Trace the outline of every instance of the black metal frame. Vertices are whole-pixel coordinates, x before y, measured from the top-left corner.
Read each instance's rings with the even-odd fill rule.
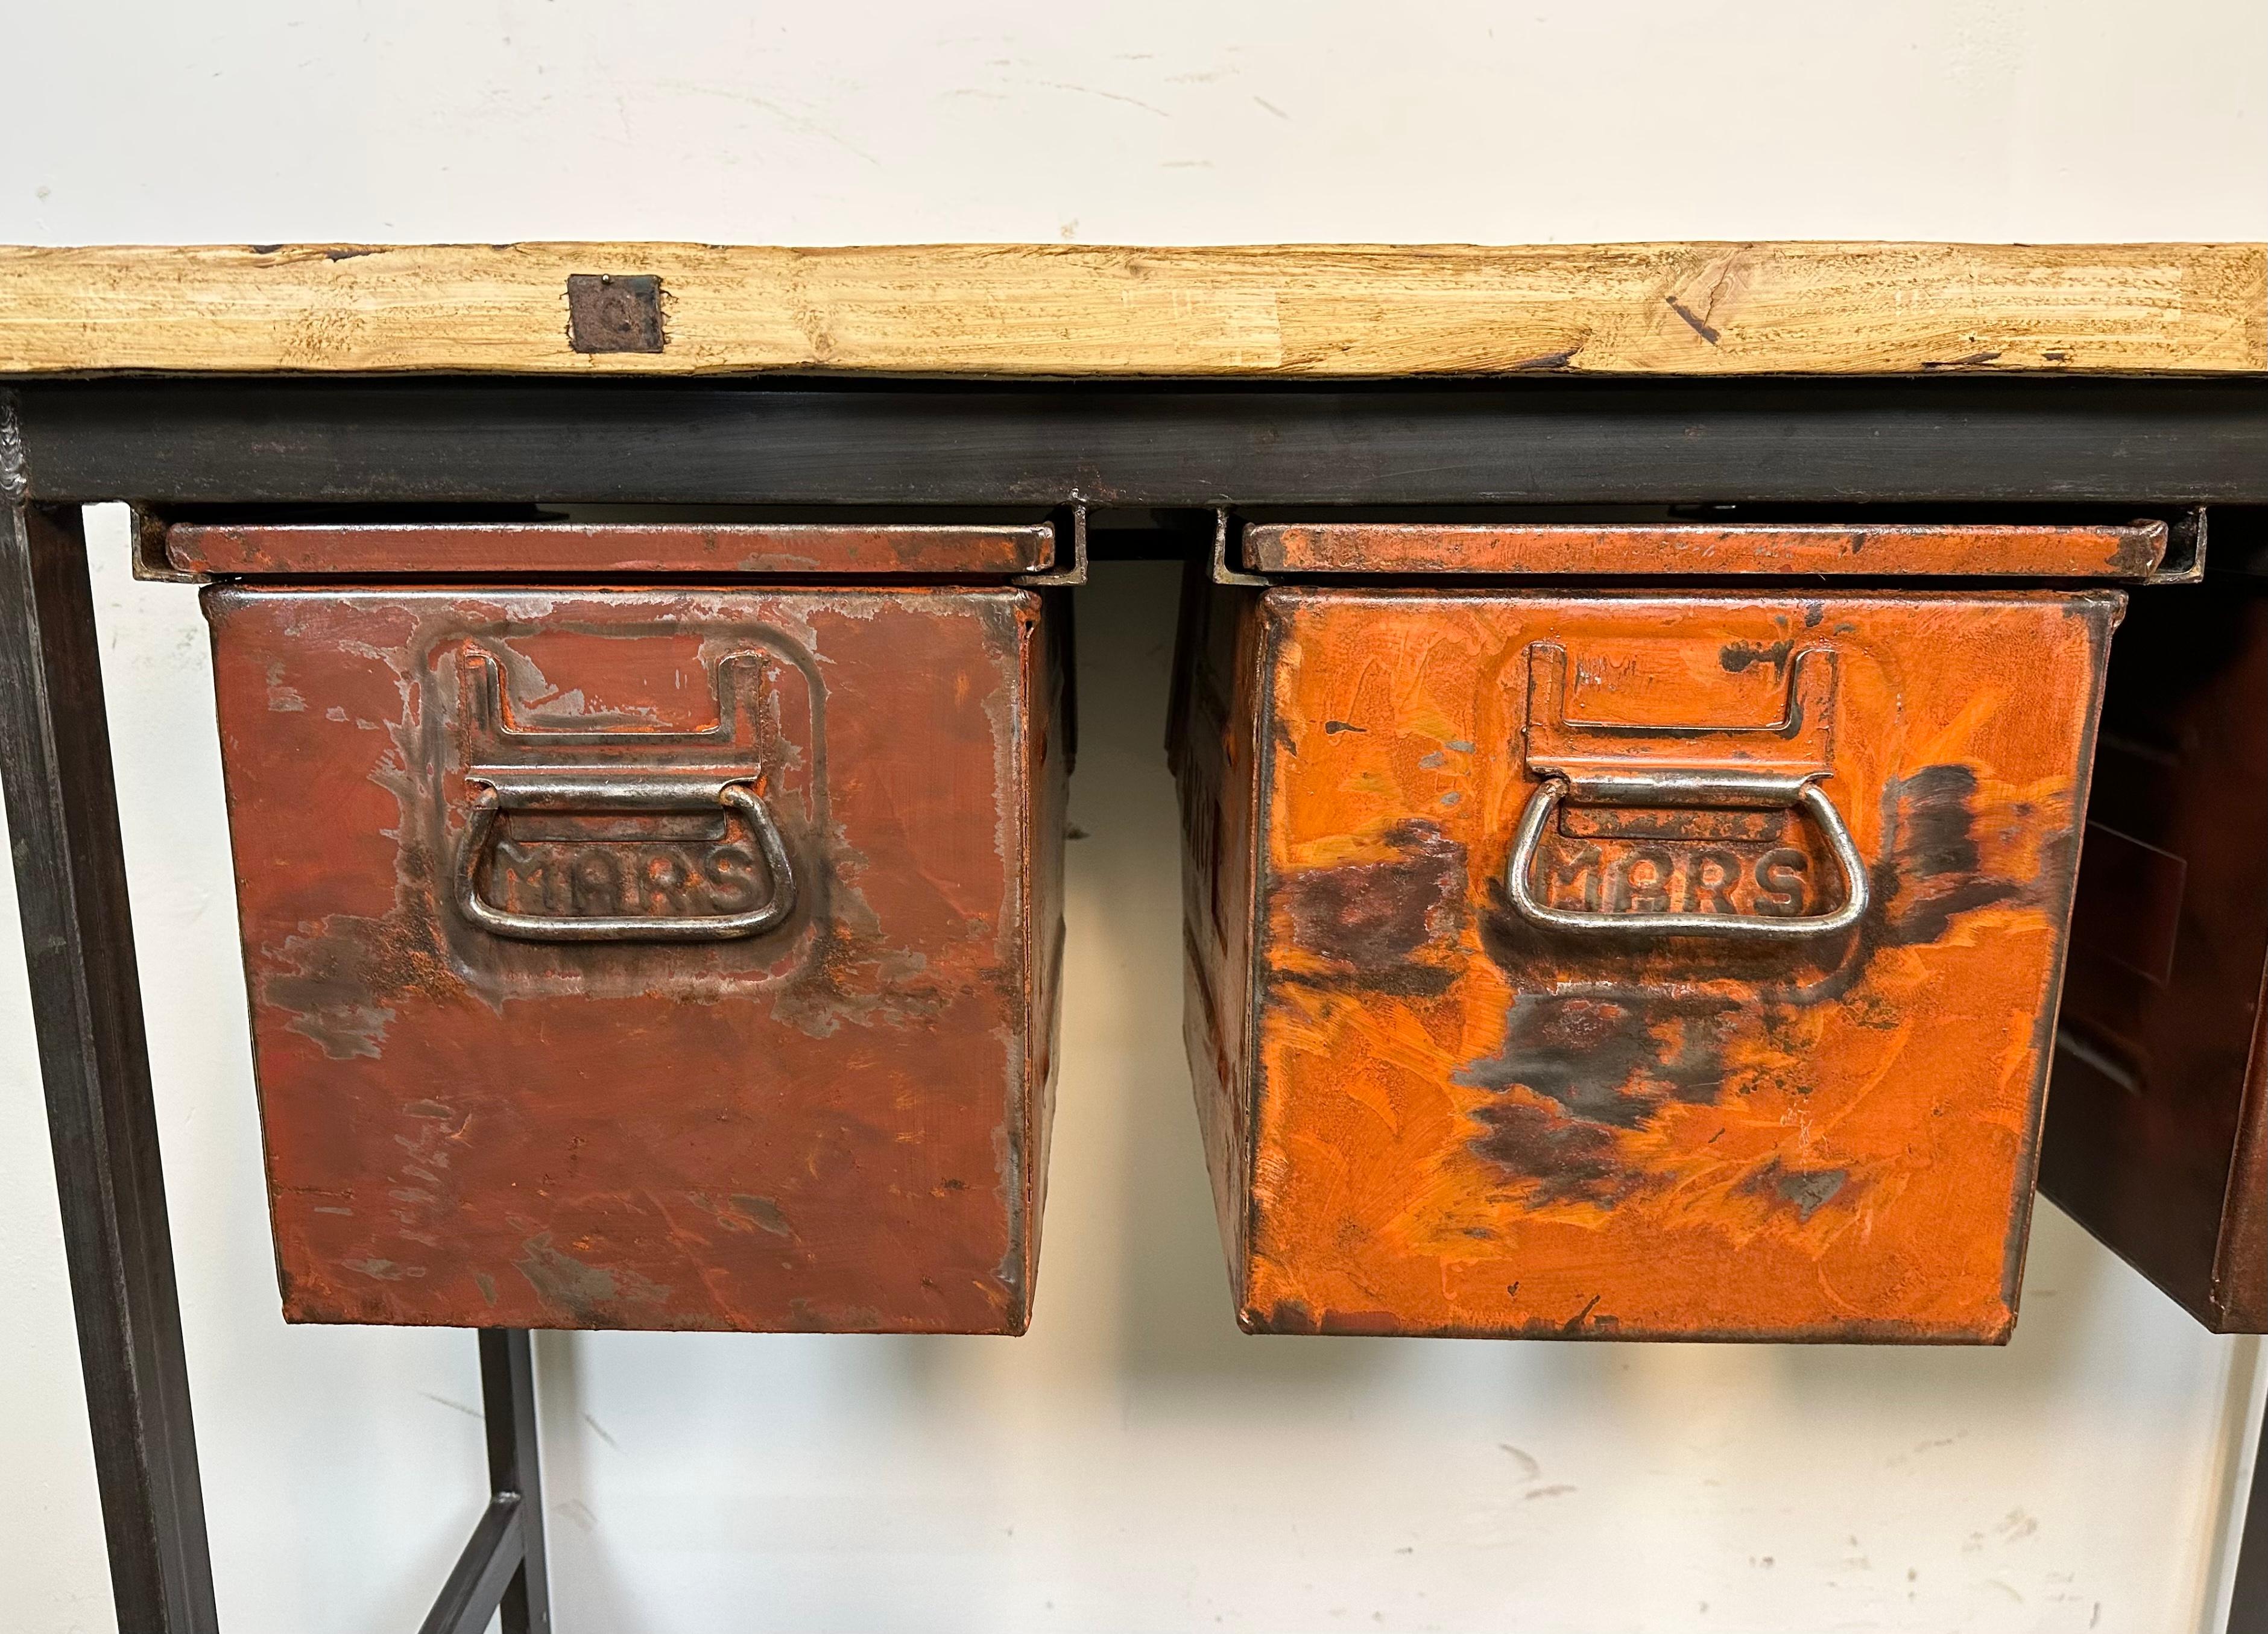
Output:
[[[537,1442],[533,1358],[529,1334],[520,1329],[489,1329],[478,1336],[491,1498],[424,1623],[420,1634],[480,1634],[500,1608],[504,1634],[549,1634],[551,1622]]]
[[[130,919],[91,589],[78,511],[25,504],[5,401],[0,400],[0,752],[66,1249],[118,1622],[124,1634],[218,1634],[216,1605]],[[423,1634],[478,1634],[501,1608],[504,1634],[549,1634],[550,1622],[531,1345],[525,1330],[485,1330],[478,1338],[491,1499],[423,1626]]]
[[[1719,504],[2186,506],[2268,504],[2268,379],[1534,380],[1348,385],[1026,384],[258,379],[0,380],[0,758],[117,1615],[126,1634],[217,1634],[217,1628],[79,504],[119,498],[159,507],[613,503],[769,505],[1448,506]],[[507,1634],[545,1634],[550,1625],[530,1343],[525,1331],[479,1336],[492,1497],[424,1625],[427,1634],[471,1634],[500,1608]],[[2236,1573],[2230,1634],[2268,1634],[2268,1459],[2256,1471]]]
[[[19,484],[0,466],[0,754],[66,1251],[119,1623],[122,1630],[205,1631],[217,1627],[90,590],[78,516],[4,502]],[[0,462],[6,460],[7,426],[0,420]]]
[[[573,382],[450,379],[129,379],[23,383],[18,388],[31,499],[60,503],[126,498],[155,504],[593,502],[655,504],[1183,506],[1541,504],[1656,503],[2094,503],[2150,505],[2268,502],[2268,379],[1950,378],[1537,379],[1339,384],[733,382],[600,379]]]

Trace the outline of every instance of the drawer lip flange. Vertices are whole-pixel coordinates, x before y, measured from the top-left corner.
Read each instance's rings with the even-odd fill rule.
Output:
[[[1970,577],[2136,581],[2155,577],[2167,562],[2170,529],[2161,519],[2123,523],[1687,523],[1276,521],[1249,523],[1243,530],[1243,565],[1263,574],[1688,577],[1705,576]]]
[[[925,576],[1008,577],[1045,571],[1055,563],[1055,527],[1047,522],[990,525],[954,522],[362,522],[239,523],[177,522],[165,530],[165,562],[174,572],[203,577],[350,578],[472,575],[692,577],[789,578]]]

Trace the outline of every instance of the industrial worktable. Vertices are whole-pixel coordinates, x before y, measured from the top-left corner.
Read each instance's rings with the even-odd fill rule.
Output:
[[[1536,248],[1287,247],[1212,250],[973,246],[831,250],[619,244],[379,248],[347,246],[0,251],[0,753],[120,1626],[186,1634],[217,1624],[78,506],[129,500],[144,520],[143,570],[166,573],[154,531],[180,516],[431,517],[541,504],[913,512],[981,506],[1054,510],[1081,536],[1090,512],[1179,513],[1203,535],[1233,515],[1293,504],[1397,516],[1517,511],[1578,518],[1666,507],[2161,514],[2199,534],[2208,515],[2252,526],[2268,500],[2268,249],[2259,246],[1661,245]],[[527,1335],[486,1329],[480,1340],[494,1497],[426,1626],[549,1628]],[[2268,1632],[2268,1475],[2256,1474],[2230,1627]]]

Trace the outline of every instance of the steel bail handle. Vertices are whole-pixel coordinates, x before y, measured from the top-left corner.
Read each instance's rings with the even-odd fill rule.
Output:
[[[1732,941],[1790,942],[1830,936],[1856,925],[1868,909],[1870,894],[1864,865],[1841,813],[1815,780],[1803,782],[1791,803],[1809,813],[1822,832],[1844,878],[1845,899],[1840,907],[1824,914],[1778,918],[1727,914],[1674,913],[1618,914],[1552,907],[1535,896],[1531,884],[1534,860],[1544,827],[1572,790],[1566,777],[1548,777],[1531,796],[1518,826],[1506,867],[1508,895],[1515,909],[1530,923],[1558,931],[1621,936],[1706,936]],[[1666,786],[1663,792],[1674,795],[1690,791]]]
[[[719,806],[747,821],[772,881],[769,900],[755,909],[731,916],[630,916],[556,917],[513,912],[495,907],[481,895],[478,876],[503,806],[497,789],[487,787],[473,807],[462,842],[454,881],[455,905],[465,919],[497,937],[520,940],[557,942],[716,942],[755,937],[779,925],[794,909],[797,893],[791,858],[767,804],[745,784],[725,784],[718,792]]]

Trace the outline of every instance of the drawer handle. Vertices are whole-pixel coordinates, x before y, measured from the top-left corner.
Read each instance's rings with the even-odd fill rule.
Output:
[[[1531,923],[1556,931],[1621,936],[1705,936],[1730,940],[1785,942],[1832,935],[1854,926],[1867,912],[1870,898],[1865,867],[1844,818],[1815,781],[1681,772],[1626,774],[1611,779],[1611,791],[1623,804],[1660,806],[1795,806],[1809,813],[1825,835],[1844,879],[1845,900],[1839,907],[1824,914],[1780,918],[1728,914],[1675,913],[1624,914],[1552,907],[1534,895],[1531,882],[1535,857],[1545,826],[1572,789],[1565,777],[1548,777],[1530,796],[1517,829],[1507,864],[1507,893],[1515,909]]]
[[[772,884],[769,900],[751,910],[726,916],[621,916],[571,917],[523,914],[497,908],[481,895],[478,877],[498,819],[508,802],[494,784],[484,788],[472,807],[455,875],[455,904],[465,919],[496,936],[519,940],[555,942],[711,942],[752,938],[778,926],[792,911],[798,894],[789,854],[766,803],[745,784],[727,783],[716,791],[720,806],[746,819],[756,840]],[[684,790],[630,783],[575,791],[538,790],[534,799],[514,799],[511,804],[666,810],[688,809]]]

